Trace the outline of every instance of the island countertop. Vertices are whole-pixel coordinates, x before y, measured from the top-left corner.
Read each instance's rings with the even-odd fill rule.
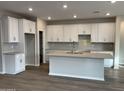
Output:
[[[92,53],[91,51],[89,52],[78,52],[72,53],[68,51],[56,51],[54,52],[53,52],[46,54],[50,57],[73,57],[86,58],[92,58],[105,59],[113,59],[113,55],[105,53]]]

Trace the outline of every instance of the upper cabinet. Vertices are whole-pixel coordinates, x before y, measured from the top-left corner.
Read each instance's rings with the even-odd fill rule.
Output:
[[[99,42],[114,42],[114,38],[115,28],[115,24],[113,23],[99,23],[98,28],[99,34],[98,39],[99,37]]]
[[[51,26],[47,26],[47,38],[48,42],[63,42],[63,26],[61,25],[49,25]]]
[[[80,35],[90,35],[91,33],[91,24],[80,24],[78,25],[77,26],[79,36]]]
[[[47,27],[47,41],[50,42],[74,42],[72,41],[77,42],[78,42],[78,37],[77,26],[75,25],[50,25],[48,26]]]
[[[29,20],[23,19],[23,24],[24,30],[23,28],[24,32],[24,33],[35,34],[35,22]]]
[[[78,36],[77,25],[65,25],[63,26],[64,36],[64,42],[78,42]]]
[[[2,21],[3,19],[3,23],[4,37],[4,42],[14,43],[19,42],[19,38],[18,29],[18,19],[16,18],[11,17],[7,16],[5,17],[3,17]]]
[[[48,42],[78,42],[78,35],[91,35],[91,42],[104,43],[113,43],[114,41],[115,25],[115,23],[94,23],[90,24],[77,24],[61,25],[51,25],[47,26],[47,38]]]
[[[91,25],[91,42],[98,42],[98,25],[99,24],[95,23]]]
[[[115,28],[115,23],[100,23],[96,24],[92,24],[91,29],[92,27],[91,36],[91,42],[96,42],[107,43],[111,42],[110,43],[114,42],[114,38]]]

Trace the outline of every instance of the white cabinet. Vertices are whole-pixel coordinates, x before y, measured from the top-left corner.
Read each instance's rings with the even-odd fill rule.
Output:
[[[64,42],[74,42],[72,41],[77,42],[78,42],[78,36],[77,25],[65,25],[63,26],[64,36]]]
[[[29,20],[23,19],[23,29],[24,33],[33,34],[35,34],[35,22]]]
[[[16,74],[25,70],[25,58],[24,54],[19,54],[9,53],[4,55],[5,61],[5,73],[10,74]]]
[[[47,41],[50,42],[71,42],[75,41],[73,42],[78,42],[78,35],[91,35],[91,42],[105,43],[109,43],[114,42],[115,25],[114,23],[95,23],[93,24],[78,24],[62,25],[51,25],[47,26]]]
[[[98,34],[99,42],[114,42],[114,38],[115,28],[115,24],[113,23],[99,23],[98,26],[99,36]]]
[[[72,41],[78,42],[78,38],[77,25],[50,25],[48,26],[47,27],[47,41],[50,42],[74,42]]]
[[[16,54],[15,59],[16,64],[15,62],[16,66],[16,68],[15,68],[17,73],[25,70],[25,58],[24,54]]]
[[[53,26],[47,26],[47,41],[49,42],[53,42],[54,41],[53,37],[54,39],[54,33]]]
[[[95,23],[97,24],[92,24],[91,27],[91,42],[96,42],[107,43],[114,42],[114,38],[115,28],[115,24],[113,23]]]
[[[91,25],[91,42],[98,42],[98,24],[96,23],[95,25],[95,23]]]
[[[78,25],[77,26],[79,36],[80,35],[90,35],[91,33],[91,24],[80,24]]]
[[[104,59],[104,67],[109,67],[110,68],[114,65],[113,60],[114,59]],[[97,53],[110,54],[113,56],[113,52],[111,51],[91,51],[91,53]]]
[[[104,67],[109,67],[109,68],[113,67],[114,63],[113,64],[113,59],[104,59]]]
[[[47,26],[47,41],[50,42],[63,42],[63,26],[61,25],[49,25],[51,26]]]
[[[54,28],[56,28],[55,33],[55,41],[58,42],[63,42],[63,26],[61,25],[59,25]]]
[[[4,32],[4,42],[11,42],[9,43],[19,42],[19,38],[18,29],[18,19],[12,17],[6,16],[8,17],[3,17],[3,24],[2,22],[3,27],[2,25]]]

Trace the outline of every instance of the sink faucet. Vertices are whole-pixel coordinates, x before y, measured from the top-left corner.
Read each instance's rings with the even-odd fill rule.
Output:
[[[72,54],[74,54],[75,44],[74,40],[72,43]]]

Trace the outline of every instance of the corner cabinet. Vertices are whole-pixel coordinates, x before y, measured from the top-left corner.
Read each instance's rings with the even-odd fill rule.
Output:
[[[21,54],[22,53],[18,54],[11,53],[13,54],[9,53],[11,54],[6,54],[4,55],[5,61],[5,73],[10,74],[15,74],[19,73],[23,71],[25,71],[25,57],[23,53]]]
[[[23,19],[23,26],[24,28],[23,29],[24,33],[33,34],[35,34],[35,22],[25,19]]]
[[[114,35],[115,31],[115,23],[94,23],[96,24],[92,24],[91,27],[92,31],[91,29],[91,42],[95,42],[106,43],[113,43],[114,41],[114,37],[115,33]]]
[[[114,38],[115,28],[115,24],[113,23],[99,23],[98,26],[99,36],[98,34],[99,42],[114,42]]]
[[[7,16],[8,17],[3,17],[2,20],[3,21],[2,26],[4,31],[3,35],[4,33],[4,42],[14,43],[15,42],[19,42],[19,36],[18,32],[19,34],[18,29],[18,19],[16,18],[11,17]]]

